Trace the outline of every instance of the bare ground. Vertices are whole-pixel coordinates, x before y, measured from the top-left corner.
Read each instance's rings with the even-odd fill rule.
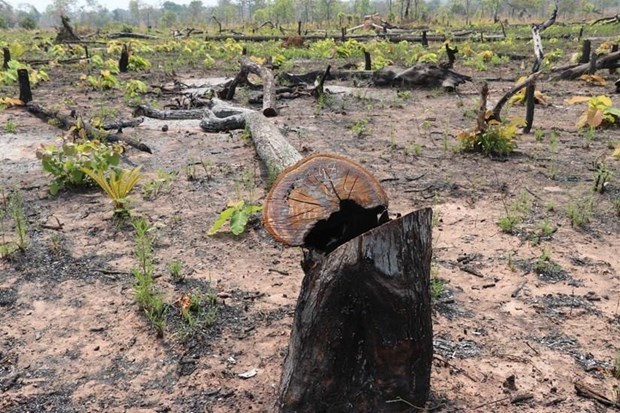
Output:
[[[391,215],[430,205],[434,211],[434,274],[446,285],[434,305],[435,360],[432,375],[432,407],[445,412],[467,411],[600,412],[607,408],[574,392],[574,380],[584,380],[612,398],[620,382],[610,374],[620,343],[620,222],[611,202],[620,197],[618,160],[606,160],[615,176],[605,194],[593,193],[593,162],[609,154],[608,143],[618,141],[618,130],[598,131],[590,142],[575,132],[574,122],[584,108],[562,103],[572,92],[587,95],[610,93],[610,89],[565,82],[542,82],[541,89],[551,98],[552,106],[537,108],[535,124],[545,135],[538,141],[533,134],[519,137],[517,153],[503,160],[456,152],[455,132],[473,126],[478,85],[467,84],[455,95],[437,91],[412,91],[412,98],[399,98],[395,90],[360,89],[331,96],[321,109],[310,98],[286,101],[276,122],[301,153],[336,152],[361,162],[382,181],[389,195]],[[155,247],[157,282],[171,304],[184,292],[214,289],[219,295],[218,318],[213,327],[183,335],[178,324],[170,323],[163,338],[158,338],[135,302],[130,269],[135,266],[131,225],[113,220],[110,202],[96,189],[48,195],[49,177],[42,171],[34,153],[39,144],[55,142],[59,130],[16,108],[0,114],[3,123],[10,119],[18,125],[17,134],[0,134],[2,187],[22,190],[30,225],[28,250],[0,263],[0,409],[4,412],[202,412],[272,412],[302,273],[299,265],[302,250],[283,247],[271,239],[256,220],[240,238],[225,233],[207,238],[206,231],[228,201],[251,197],[262,200],[268,178],[252,147],[240,139],[241,133],[204,134],[193,121],[167,122],[169,131],[161,131],[162,122],[150,121],[126,133],[134,133],[155,150],[153,155],[127,150],[126,163],[142,165],[150,180],[158,168],[177,173],[171,191],[149,201],[136,192],[132,215],[146,217],[158,229]],[[35,89],[35,100],[91,114],[102,109],[116,109],[120,118],[131,114],[117,91],[102,95],[76,86],[79,73],[55,67],[50,74],[53,81]],[[515,234],[502,233],[496,221],[521,198],[530,205]],[[566,213],[568,206],[585,197],[595,203],[590,224],[573,229]],[[186,281],[174,282],[165,267],[172,259],[182,260]],[[534,235],[544,219],[557,231],[537,241]],[[498,99],[512,83],[491,82],[491,99]],[[197,178],[188,181],[188,163],[203,160],[208,170],[196,168]],[[360,120],[368,120],[366,132],[356,137],[350,126]],[[544,252],[557,266],[541,268],[535,264]],[[534,396],[517,405],[509,402],[518,392]],[[524,108],[509,108],[509,115],[522,116]],[[258,374],[245,380],[238,375],[254,369]],[[557,135],[557,146],[551,143],[552,129]],[[502,78],[516,78],[516,74],[503,72]],[[61,223],[61,230],[44,229]]]

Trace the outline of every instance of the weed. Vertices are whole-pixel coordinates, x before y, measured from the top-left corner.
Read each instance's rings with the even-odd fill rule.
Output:
[[[231,232],[235,235],[239,235],[244,232],[250,216],[255,213],[262,211],[262,206],[248,203],[242,200],[237,202],[229,202],[226,209],[220,213],[216,220],[208,231],[208,235],[213,235],[218,232],[223,225],[227,222],[229,222]]]
[[[147,318],[155,329],[159,337],[163,336],[165,325],[165,318],[167,307],[163,300],[161,295],[155,288],[153,274],[154,270],[153,259],[153,251],[152,228],[146,219],[142,218],[138,218],[133,221],[133,225],[135,232],[135,254],[138,260],[139,264],[138,268],[133,268],[132,273],[135,279],[134,288],[138,305],[144,312]]]
[[[413,95],[411,91],[407,90],[397,91],[397,97],[403,100],[407,101],[411,99],[412,99]]]
[[[246,127],[241,133],[240,136],[241,141],[247,146],[250,146],[252,142],[252,138],[251,134],[250,129]]]
[[[4,129],[6,133],[15,134],[17,131],[17,127],[16,123],[11,121],[7,121],[4,126]]]
[[[369,121],[366,119],[362,119],[353,123],[349,128],[351,130],[355,137],[360,138],[367,135],[369,132]]]
[[[478,130],[460,132],[458,138],[461,142],[463,152],[464,151],[482,152],[485,155],[494,155],[505,156],[511,153],[517,146],[515,140],[518,126],[522,125],[522,119],[517,119],[507,123],[502,124],[496,123],[490,123],[486,129],[482,131]]]
[[[169,262],[167,267],[170,274],[173,279],[174,280],[178,282],[183,281],[184,277],[182,270],[183,270],[182,266],[182,262],[179,261],[175,259],[174,261]]]
[[[171,172],[168,172],[162,169],[158,169],[156,172],[157,177],[153,180],[145,184],[143,190],[143,194],[145,198],[151,200],[156,198],[161,193],[169,193],[171,190],[174,182],[175,174]]]
[[[439,278],[435,276],[430,278],[430,286],[431,302],[435,302],[439,299],[443,292],[445,288],[445,282]]]
[[[516,228],[523,220],[523,218],[529,214],[531,209],[531,203],[525,192],[521,192],[518,200],[509,208],[504,199],[504,205],[505,215],[500,218],[497,223],[500,228],[503,232],[511,234],[515,233]]]
[[[82,168],[82,171],[93,179],[104,191],[113,202],[115,215],[123,215],[128,213],[127,205],[130,200],[127,197],[138,181],[142,177],[139,166],[130,170],[122,169],[112,169],[107,176],[102,170],[94,171],[87,168]]]
[[[28,223],[25,212],[23,200],[20,192],[16,190],[8,194],[5,192],[4,188],[0,188],[0,231],[2,235],[2,241],[0,244],[0,258],[10,257],[17,250],[24,251],[28,245]],[[15,234],[14,240],[5,240],[7,217],[11,219]]]
[[[72,142],[65,141],[61,147],[53,145],[42,146],[36,153],[37,158],[41,160],[43,169],[54,176],[49,189],[52,195],[57,194],[59,190],[67,186],[80,186],[94,183],[83,171],[83,167],[96,172],[105,172],[111,167],[119,164],[122,147],[118,145],[107,146],[97,140]]]
[[[613,174],[604,162],[597,162],[595,166],[596,166],[594,180],[594,185],[593,190],[600,193],[604,193],[609,181]]]
[[[200,163],[205,173],[205,177],[208,181],[209,180],[213,179],[215,166],[214,166],[212,161],[208,160],[201,160]]]
[[[544,139],[545,133],[543,129],[538,128],[534,130],[534,135],[537,142],[542,142]]]
[[[188,293],[182,295],[175,303],[179,307],[179,312],[182,318],[191,330],[198,327],[207,327],[213,325],[217,316],[217,302],[216,295],[211,291],[205,293]]]
[[[577,96],[566,100],[566,103],[571,104],[587,102],[588,106],[586,110],[578,120],[575,126],[579,129],[587,128],[590,129],[594,129],[598,127],[608,127],[617,123],[620,119],[620,108],[614,106],[610,97],[603,95],[590,97]]]
[[[406,148],[405,149],[405,154],[409,155],[413,155],[418,157],[421,156],[422,152],[422,145],[416,143],[412,143]]]
[[[183,168],[184,173],[188,181],[193,181],[197,179],[196,163],[190,160]]]
[[[569,204],[566,208],[566,212],[569,219],[572,227],[581,227],[589,223],[593,214],[594,208],[594,197],[588,197],[584,198],[575,200]]]

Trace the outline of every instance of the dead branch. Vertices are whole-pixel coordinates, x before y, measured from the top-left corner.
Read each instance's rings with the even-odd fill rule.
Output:
[[[81,124],[86,132],[88,139],[97,139],[109,142],[123,142],[137,149],[145,152],[152,153],[151,149],[147,145],[132,138],[119,134],[111,134],[103,130],[97,129],[84,120],[79,121],[79,119],[59,112],[60,111],[45,108],[38,104],[30,102],[26,106],[27,110],[32,114],[45,120],[54,119],[59,122],[59,126],[66,129],[73,127],[77,127],[79,122]]]
[[[612,407],[620,408],[620,404],[613,401],[593,387],[587,384],[582,381],[575,381],[574,385],[576,392],[579,396],[595,400],[604,405]]]
[[[591,25],[595,25],[599,23],[608,24],[616,23],[620,23],[620,14],[618,14],[614,16],[600,18],[594,21]]]
[[[127,120],[123,120],[112,122],[107,122],[101,125],[101,129],[108,130],[116,130],[129,127],[136,127],[144,122],[144,117],[138,117],[133,119]]]
[[[258,64],[245,56],[242,56],[239,62],[241,66],[240,71],[227,88],[220,93],[220,97],[226,100],[232,100],[237,86],[243,83],[247,83],[247,77],[249,73],[253,73],[261,77],[263,84],[263,114],[268,117],[272,117],[277,116],[276,102],[277,98],[274,77],[272,72],[264,66]]]
[[[501,122],[501,118],[500,114],[501,110],[511,97],[520,91],[520,90],[536,81],[536,79],[542,74],[542,70],[529,75],[525,80],[521,82],[516,85],[505,94],[496,104],[492,111],[493,118],[499,122]]]

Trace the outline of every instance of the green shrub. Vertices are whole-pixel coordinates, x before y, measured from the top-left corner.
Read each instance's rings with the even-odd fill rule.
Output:
[[[62,146],[49,145],[43,146],[36,152],[37,158],[41,160],[43,169],[52,175],[53,179],[50,185],[50,193],[54,196],[59,190],[68,186],[79,186],[90,185],[95,182],[81,170],[86,168],[95,172],[105,172],[111,167],[119,164],[122,147],[118,145],[107,145],[95,140],[90,141],[72,142],[64,142]]]

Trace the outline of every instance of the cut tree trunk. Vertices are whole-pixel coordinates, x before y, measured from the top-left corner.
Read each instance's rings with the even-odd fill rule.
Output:
[[[433,344],[429,285],[431,254],[431,209],[423,209],[380,226],[342,245],[318,263],[305,263],[305,274],[295,314],[288,354],[285,361],[280,387],[279,408],[280,413],[351,412],[402,412],[423,409],[429,395]]]

